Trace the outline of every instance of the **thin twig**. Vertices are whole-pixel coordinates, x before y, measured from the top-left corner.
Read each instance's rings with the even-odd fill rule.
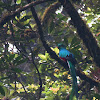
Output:
[[[14,80],[15,78],[15,92],[17,89],[16,84],[16,80],[17,76],[15,71],[14,76],[15,74]]]
[[[33,51],[32,50],[30,46],[29,46],[31,53],[32,62],[36,69],[38,74],[39,78],[40,90],[38,100],[40,99],[42,90],[42,82],[41,75],[38,69],[36,64],[35,64]]]
[[[18,78],[17,76],[16,79],[19,83],[21,83],[22,86],[28,98],[28,94],[26,90],[24,85],[23,84]]]

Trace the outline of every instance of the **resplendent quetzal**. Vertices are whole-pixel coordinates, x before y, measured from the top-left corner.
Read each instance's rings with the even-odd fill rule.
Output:
[[[68,100],[72,100],[75,93],[77,100],[78,100],[78,90],[77,81],[75,67],[76,61],[73,54],[66,49],[65,44],[64,46],[61,42],[59,45],[58,43],[59,55],[60,59],[61,59],[66,62],[67,62],[69,67],[70,71],[73,81],[72,89],[70,97],[70,99]]]

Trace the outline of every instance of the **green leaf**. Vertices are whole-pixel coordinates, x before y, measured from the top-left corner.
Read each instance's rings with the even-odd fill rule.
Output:
[[[19,61],[18,61],[16,65],[19,65],[26,62],[27,60],[28,59],[23,59]]]
[[[35,43],[35,40],[34,39],[30,39],[29,42],[31,42]]]
[[[15,91],[13,90],[11,90],[9,95],[12,96]]]
[[[18,68],[13,68],[10,70],[12,70],[17,73],[18,73],[22,72],[22,70]]]
[[[21,0],[17,0],[17,2],[15,3],[20,4],[21,2]]]
[[[59,13],[59,15],[58,13],[56,17],[58,18],[62,18],[63,17],[61,13]]]
[[[10,77],[2,77],[0,80],[8,79]]]
[[[31,18],[31,16],[25,16],[20,20],[21,22],[26,21],[26,20]]]
[[[62,23],[60,22],[63,21],[67,20],[65,16],[63,16],[60,18],[59,19],[58,23]]]
[[[39,66],[39,69],[40,73],[45,73],[46,67],[46,65],[42,64]]]
[[[46,59],[47,58],[49,57],[49,53],[45,52]]]
[[[50,22],[49,30],[50,34],[53,30],[54,28],[55,23],[54,25],[53,19],[51,23]]]
[[[0,84],[0,93],[4,96],[5,96],[5,92],[2,86]]]
[[[14,65],[16,65],[18,62],[19,61],[22,59],[22,55],[18,56],[13,62]]]
[[[80,42],[76,36],[74,36],[71,42],[71,47],[73,47],[79,44],[80,44]]]
[[[59,53],[59,49],[56,47],[55,49],[54,47],[54,51],[57,55]]]
[[[43,60],[47,60],[46,56],[42,54],[38,54],[39,57]]]
[[[90,22],[94,19],[94,15],[89,15],[87,18],[87,23],[92,23]]]
[[[14,61],[15,54],[11,54],[8,58],[8,62],[12,61],[13,59]]]

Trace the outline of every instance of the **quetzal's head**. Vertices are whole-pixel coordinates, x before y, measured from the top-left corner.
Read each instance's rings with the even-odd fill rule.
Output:
[[[58,49],[61,50],[62,48],[66,48],[64,44],[60,43],[58,45]]]

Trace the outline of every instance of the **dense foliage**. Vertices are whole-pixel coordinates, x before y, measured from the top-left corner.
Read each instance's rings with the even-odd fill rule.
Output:
[[[74,12],[68,12],[67,14],[68,10],[64,9],[62,5],[60,4],[61,0],[32,0],[17,0],[1,0],[0,3],[0,98],[3,100],[14,100],[12,99],[21,100],[68,100],[72,87],[72,79],[70,73],[67,66],[62,66],[64,61],[60,61],[54,54],[58,55],[59,51],[56,47],[58,43],[63,43],[67,46],[65,47],[74,54],[77,61],[76,68],[79,90],[79,98],[82,100],[99,100],[100,96],[100,76],[99,55],[96,54],[97,58],[93,55],[95,51],[93,52],[94,48],[99,48],[100,42],[100,0],[63,0],[65,5],[67,1],[71,2],[76,10],[79,14],[82,19],[86,24],[86,28],[90,29],[92,34],[87,33],[85,38],[79,35],[80,31],[79,30],[80,26],[76,25],[74,20],[78,21],[80,19],[74,19]],[[97,45],[93,45],[87,46],[85,41],[87,41],[87,44],[93,41],[96,41]],[[91,41],[91,35],[95,37]],[[72,17],[68,15],[72,13]],[[76,100],[75,96],[73,100]]]

